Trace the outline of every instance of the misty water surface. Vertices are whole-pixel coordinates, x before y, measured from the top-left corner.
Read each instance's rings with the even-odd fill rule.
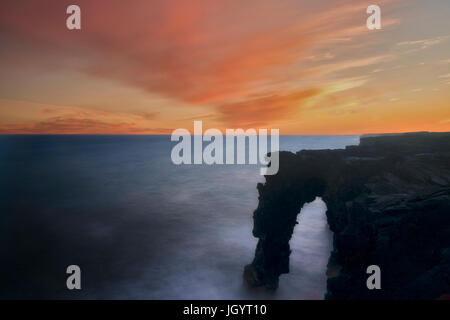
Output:
[[[320,198],[304,207],[292,240],[291,273],[281,276],[279,289],[273,294],[262,290],[248,290],[242,280],[243,267],[252,260],[256,243],[252,235],[252,214],[257,205],[256,183],[263,182],[258,166],[174,166],[170,158],[171,144],[169,136],[0,136],[0,265],[2,269],[0,277],[0,298],[32,298],[209,299],[256,299],[260,298],[289,299],[323,298],[326,288],[325,270],[332,243],[324,213],[326,209]],[[282,150],[339,148],[360,142],[358,136],[282,136],[280,145]],[[78,264],[82,270],[82,291],[67,291],[66,286],[66,266]]]

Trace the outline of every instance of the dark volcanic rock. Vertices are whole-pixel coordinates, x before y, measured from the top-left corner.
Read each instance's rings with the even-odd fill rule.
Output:
[[[254,213],[253,235],[259,239],[253,262],[245,268],[244,277],[252,287],[263,285],[272,289],[277,288],[279,275],[289,272],[290,239],[299,213],[304,204],[313,200],[317,196],[321,196],[327,205],[327,216],[329,225],[334,234],[334,249],[331,260],[342,268],[337,276],[328,279],[327,299],[415,299],[419,298],[434,299],[450,292],[450,133],[412,133],[400,135],[369,137],[362,137],[359,146],[348,147],[344,150],[301,151],[296,154],[280,151],[280,169],[277,175],[266,177],[266,184],[258,184],[259,204]],[[381,290],[369,290],[366,285],[368,265],[377,264],[381,269]]]

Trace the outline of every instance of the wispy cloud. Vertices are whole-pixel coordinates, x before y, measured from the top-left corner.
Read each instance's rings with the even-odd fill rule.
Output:
[[[379,103],[370,116],[362,115],[336,127],[327,116],[338,114],[347,116],[357,114],[363,107],[360,102],[386,101],[393,96],[404,99],[400,92],[384,93],[400,84],[398,78],[410,79],[411,64],[418,68],[418,63],[404,53],[427,49],[437,50],[450,36],[440,36],[417,40],[403,34],[407,27],[391,33],[400,23],[407,23],[398,7],[406,1],[380,0],[378,4],[383,7],[382,30],[370,31],[365,24],[367,3],[359,0],[288,1],[280,2],[270,0],[226,1],[194,0],[134,0],[132,5],[122,0],[109,0],[107,4],[101,1],[78,0],[83,16],[83,29],[77,33],[65,29],[64,14],[68,2],[50,0],[30,1],[2,0],[0,4],[0,27],[2,40],[0,85],[9,84],[12,76],[18,85],[2,90],[6,98],[39,101],[47,108],[9,110],[7,103],[0,105],[0,122],[3,132],[12,131],[42,132],[49,130],[60,132],[162,132],[174,124],[183,125],[200,117],[218,126],[265,126],[287,122],[305,112],[315,113],[315,120],[342,131],[350,125],[358,127],[364,120],[384,118],[374,114],[385,108]],[[114,88],[102,95],[95,89],[72,82],[59,86],[59,79],[65,76],[80,80],[80,73],[91,82]],[[44,85],[38,81],[46,74],[58,84],[57,89],[48,80],[46,90],[39,90]],[[404,94],[424,84],[410,82],[402,87]],[[393,77],[393,64],[401,56],[405,58]],[[75,99],[82,108],[60,106]],[[116,87],[126,87],[134,90],[116,91]],[[422,73],[430,64],[426,60],[426,65],[420,66]],[[334,108],[340,112],[330,112]]]
[[[288,94],[274,94],[262,97],[236,102],[223,104],[218,107],[218,111],[222,114],[222,118],[224,122],[235,127],[258,127],[265,126],[270,123],[290,117],[294,110],[300,110],[305,101],[318,95],[321,91],[318,89],[309,89]]]
[[[440,44],[446,41],[450,38],[450,36],[446,35],[448,36],[442,36],[431,38],[418,40],[408,41],[403,41],[396,44],[399,46],[410,46],[417,47],[417,49],[426,49],[433,46]]]

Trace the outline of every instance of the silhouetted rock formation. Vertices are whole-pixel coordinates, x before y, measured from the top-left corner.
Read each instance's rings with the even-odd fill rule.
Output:
[[[362,137],[359,146],[348,147],[344,150],[333,150],[301,151],[295,154],[288,152],[280,152],[280,169],[277,175],[266,177],[266,184],[258,184],[259,204],[254,213],[254,224],[253,235],[259,239],[253,262],[245,268],[244,277],[251,286],[263,285],[272,289],[277,288],[279,275],[289,272],[290,241],[298,214],[305,203],[310,202],[318,195],[327,203],[327,216],[330,227],[334,234],[334,250],[329,261],[339,265],[341,271],[334,277],[328,279],[327,299],[416,298],[437,298],[450,292],[450,133],[411,133],[402,135]],[[368,290],[366,284],[367,277],[366,270],[372,263],[381,267],[381,290]]]

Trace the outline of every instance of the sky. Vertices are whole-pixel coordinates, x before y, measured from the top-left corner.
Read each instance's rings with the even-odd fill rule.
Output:
[[[299,0],[94,0],[0,0],[0,134],[170,134],[174,129],[185,128],[192,131],[194,120],[203,120],[203,129],[250,128],[280,129],[280,134],[355,134],[389,132],[434,131],[450,131],[450,0],[317,0],[313,1]],[[73,3],[81,8],[81,30],[68,30],[66,26],[66,8]],[[373,4],[380,6],[382,30],[369,30],[366,26],[366,8]]]

